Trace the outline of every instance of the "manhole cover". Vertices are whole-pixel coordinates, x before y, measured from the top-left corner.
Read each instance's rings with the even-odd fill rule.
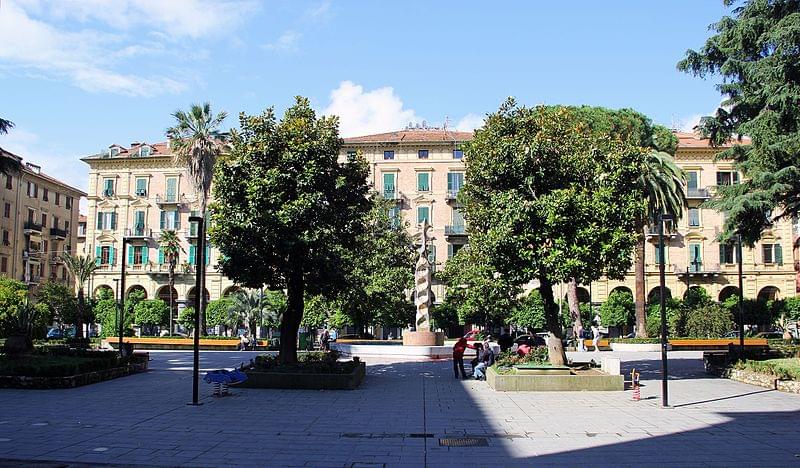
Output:
[[[439,446],[456,447],[467,447],[488,446],[488,439],[481,437],[461,437],[457,438],[443,438],[439,439]]]

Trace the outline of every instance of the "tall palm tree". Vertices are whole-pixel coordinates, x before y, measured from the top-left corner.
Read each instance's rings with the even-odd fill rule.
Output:
[[[0,148],[0,173],[7,175],[15,174],[20,170],[21,166],[20,160],[12,155],[8,154]],[[14,123],[9,120],[0,118],[0,134],[7,134],[10,129],[14,127]]]
[[[63,257],[65,265],[70,273],[75,278],[78,291],[78,310],[76,328],[76,338],[83,338],[83,318],[85,314],[84,284],[88,281],[91,276],[99,267],[94,257],[84,256],[79,255],[74,256],[66,252]]]
[[[635,253],[635,301],[636,337],[647,337],[646,324],[645,295],[645,251],[646,235],[644,231],[648,225],[656,225],[661,214],[672,214],[676,220],[680,218],[686,205],[685,175],[681,169],[677,166],[673,157],[665,152],[653,150],[647,155],[642,172],[638,178],[637,183],[643,192],[647,201],[647,210],[645,216],[640,221],[638,226],[639,238],[637,242]]]
[[[14,123],[8,120],[0,118],[0,134],[7,134],[10,129],[14,127]]]
[[[174,299],[173,295],[175,279],[175,269],[177,264],[179,253],[183,251],[178,236],[174,230],[167,230],[161,232],[159,239],[159,244],[169,268],[168,279],[169,287],[170,335],[174,334]]]
[[[254,340],[256,336],[256,327],[259,321],[262,320],[265,310],[265,305],[262,299],[262,295],[260,291],[253,290],[249,291],[245,290],[240,290],[232,296],[232,302],[228,312],[233,316],[236,317],[248,326]]]
[[[205,216],[207,209],[207,203],[216,161],[221,154],[226,134],[220,131],[219,127],[227,115],[224,111],[219,113],[215,116],[212,112],[210,104],[207,102],[201,105],[193,104],[188,112],[177,110],[172,115],[176,121],[175,125],[165,131],[173,150],[175,163],[185,166],[194,189],[200,199],[200,213]],[[201,302],[198,306],[202,330],[206,330],[205,306],[201,297]],[[197,263],[198,270],[206,267]],[[200,287],[205,288],[204,284]]]

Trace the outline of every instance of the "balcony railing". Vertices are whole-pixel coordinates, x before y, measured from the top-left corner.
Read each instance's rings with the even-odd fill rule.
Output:
[[[26,221],[24,224],[24,231],[26,234],[35,233],[41,234],[42,230],[42,225],[32,221]]]
[[[646,237],[658,237],[659,233],[658,230],[658,226],[648,226],[646,232]],[[670,230],[664,229],[664,237],[669,238],[673,238],[676,236],[676,232],[674,230]]]
[[[395,190],[384,190],[381,194],[384,199],[389,200],[400,200],[402,197],[400,192]]]
[[[158,194],[156,197],[156,203],[160,205],[176,205],[184,203],[184,198],[182,195],[172,194],[168,194],[164,195]]]
[[[691,188],[686,190],[686,195],[687,199],[701,199],[705,200],[710,198],[710,191],[706,188]]]
[[[126,229],[125,236],[129,238],[134,238],[147,239],[152,238],[152,229],[148,229],[141,225],[134,226],[136,227]]]
[[[50,228],[50,236],[63,239],[66,239],[68,233],[66,230],[53,227],[54,228]]]
[[[461,224],[455,225],[445,225],[445,236],[462,236],[466,235],[466,229],[465,225]]]
[[[102,195],[105,197],[110,197],[114,196],[114,190],[112,189],[105,189],[102,191]]]
[[[447,190],[446,196],[446,200],[449,201],[455,201],[459,192],[458,188],[455,190]]]
[[[719,274],[721,270],[720,264],[700,263],[693,262],[688,265],[688,274],[691,276],[713,276]],[[676,275],[681,276],[685,276],[687,273],[687,265],[683,264],[684,265],[673,264],[673,268]]]

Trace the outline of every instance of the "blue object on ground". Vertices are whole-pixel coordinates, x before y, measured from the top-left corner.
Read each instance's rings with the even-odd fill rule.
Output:
[[[230,385],[237,384],[247,380],[247,375],[236,368],[232,371],[222,369],[220,370],[206,372],[204,379],[207,383],[224,383]]]

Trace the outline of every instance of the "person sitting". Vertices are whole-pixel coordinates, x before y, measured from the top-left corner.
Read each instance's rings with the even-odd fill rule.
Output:
[[[475,373],[475,369],[481,360],[484,349],[485,349],[483,343],[474,343],[474,349],[476,349],[476,356],[470,361],[473,377]]]
[[[494,364],[494,353],[489,346],[488,348],[482,349],[480,360],[477,365],[474,369],[474,376],[476,380],[486,380],[486,368],[487,368]]]

